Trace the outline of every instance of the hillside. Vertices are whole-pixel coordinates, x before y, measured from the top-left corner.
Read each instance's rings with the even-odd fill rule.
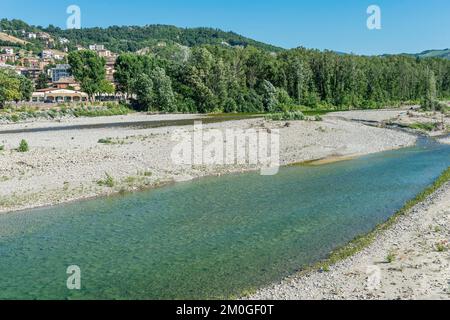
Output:
[[[23,45],[28,43],[28,42],[21,39],[15,37],[2,32],[0,32],[0,41],[1,41],[14,44],[18,44]]]
[[[72,48],[76,45],[87,46],[94,43],[103,44],[109,49],[115,52],[134,52],[148,47],[152,47],[160,41],[164,41],[190,47],[208,44],[212,45],[239,46],[253,46],[266,51],[276,52],[284,50],[283,49],[272,45],[253,40],[233,32],[226,32],[218,29],[208,28],[183,28],[167,25],[125,26],[113,26],[106,28],[90,28],[75,30],[64,30],[60,28],[52,26],[47,27],[31,26],[20,20],[12,20],[2,19],[0,22],[0,31],[4,31],[13,36],[21,37],[23,31],[37,31],[46,32],[55,39],[62,38],[68,39]]]
[[[421,53],[415,55],[416,57],[425,58],[441,58],[450,59],[450,49],[444,49],[442,50],[428,50]]]
[[[254,46],[261,49],[269,51],[279,51],[283,49],[274,46],[253,40],[232,32],[225,32],[219,29],[205,28],[179,28],[174,26],[164,25],[150,25],[142,27],[136,26],[114,26],[106,28],[92,28],[77,30],[62,30],[58,28],[47,28],[45,31],[56,37],[62,37],[67,39],[74,43],[86,46],[93,43],[105,44],[107,47],[116,52],[129,51],[136,51],[152,45],[157,41],[168,41],[177,43],[181,45],[190,47],[207,44],[221,44],[233,46]]]

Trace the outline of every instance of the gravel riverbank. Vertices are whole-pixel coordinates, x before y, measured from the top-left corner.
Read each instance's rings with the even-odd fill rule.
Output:
[[[163,184],[192,179],[210,175],[217,175],[259,169],[254,165],[201,166],[177,165],[172,161],[171,155],[176,142],[172,140],[174,131],[182,127],[173,126],[153,128],[128,126],[122,127],[118,126],[75,130],[65,130],[63,126],[88,125],[105,122],[111,123],[193,119],[195,115],[155,115],[134,114],[126,116],[78,119],[56,123],[48,121],[0,126],[2,130],[19,130],[19,132],[0,134],[0,143],[4,150],[0,152],[0,213],[42,206],[46,206],[81,199],[121,192],[153,187]],[[375,128],[326,116],[322,122],[306,121],[270,122],[260,119],[252,119],[205,124],[204,130],[218,129],[223,132],[227,129],[251,129],[268,131],[280,129],[280,160],[282,165],[331,157],[341,157],[373,153],[408,146],[415,143],[416,137],[408,134],[380,128]],[[21,132],[20,129],[53,127],[58,125],[58,130],[34,132]],[[22,153],[15,151],[22,139],[26,140],[30,147],[29,152]],[[194,126],[185,126],[181,128],[192,131]]]
[[[450,299],[450,256],[448,244],[450,236],[450,183],[447,183],[425,201],[413,207],[408,215],[404,216],[393,226],[378,236],[375,242],[359,253],[332,266],[328,272],[312,271],[302,275],[295,276],[263,289],[252,295],[249,299],[302,300],[314,300],[331,299],[335,300],[360,299],[372,299],[383,300],[400,299],[404,300],[419,299]]]

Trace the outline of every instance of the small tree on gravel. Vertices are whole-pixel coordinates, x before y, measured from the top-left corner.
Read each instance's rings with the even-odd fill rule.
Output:
[[[24,152],[28,152],[29,150],[29,146],[26,140],[22,139],[19,146],[18,151],[24,153]]]

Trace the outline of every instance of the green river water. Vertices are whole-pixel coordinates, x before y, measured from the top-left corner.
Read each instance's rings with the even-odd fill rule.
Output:
[[[326,257],[330,251],[371,230],[378,224],[383,222],[439,176],[450,164],[450,147],[423,140],[416,147],[370,155],[348,161],[319,166],[284,167],[277,176],[261,176],[256,173],[233,175],[217,178],[206,178],[149,191],[114,197],[98,199],[0,216],[0,299],[181,299],[224,298],[237,295],[246,290],[270,284],[296,272],[301,268]],[[81,268],[82,290],[71,291],[66,288],[66,268],[74,264]]]

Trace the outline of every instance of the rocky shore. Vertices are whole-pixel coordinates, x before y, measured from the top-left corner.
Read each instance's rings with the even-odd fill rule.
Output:
[[[137,124],[147,121],[167,121],[189,119],[191,120],[199,116],[191,115],[159,115],[131,114],[133,115],[95,118],[79,118],[72,121],[44,121],[6,125],[1,125],[0,145],[4,149],[0,151],[0,213],[42,206],[46,206],[81,199],[153,187],[178,181],[188,180],[210,175],[220,175],[258,169],[257,165],[243,164],[225,165],[177,165],[170,156],[177,142],[172,141],[176,129],[193,130],[193,126],[177,126],[145,127]],[[251,129],[268,132],[277,128],[280,133],[280,159],[281,165],[332,157],[344,157],[378,152],[408,146],[415,143],[416,136],[387,129],[371,127],[326,115],[322,121],[288,121],[274,122],[261,119],[252,119],[204,124],[204,132],[214,129],[224,131],[228,129]],[[17,152],[21,140],[26,140],[29,146],[29,152]],[[81,129],[73,129],[73,126],[86,126]],[[127,126],[119,126],[125,122]]]

